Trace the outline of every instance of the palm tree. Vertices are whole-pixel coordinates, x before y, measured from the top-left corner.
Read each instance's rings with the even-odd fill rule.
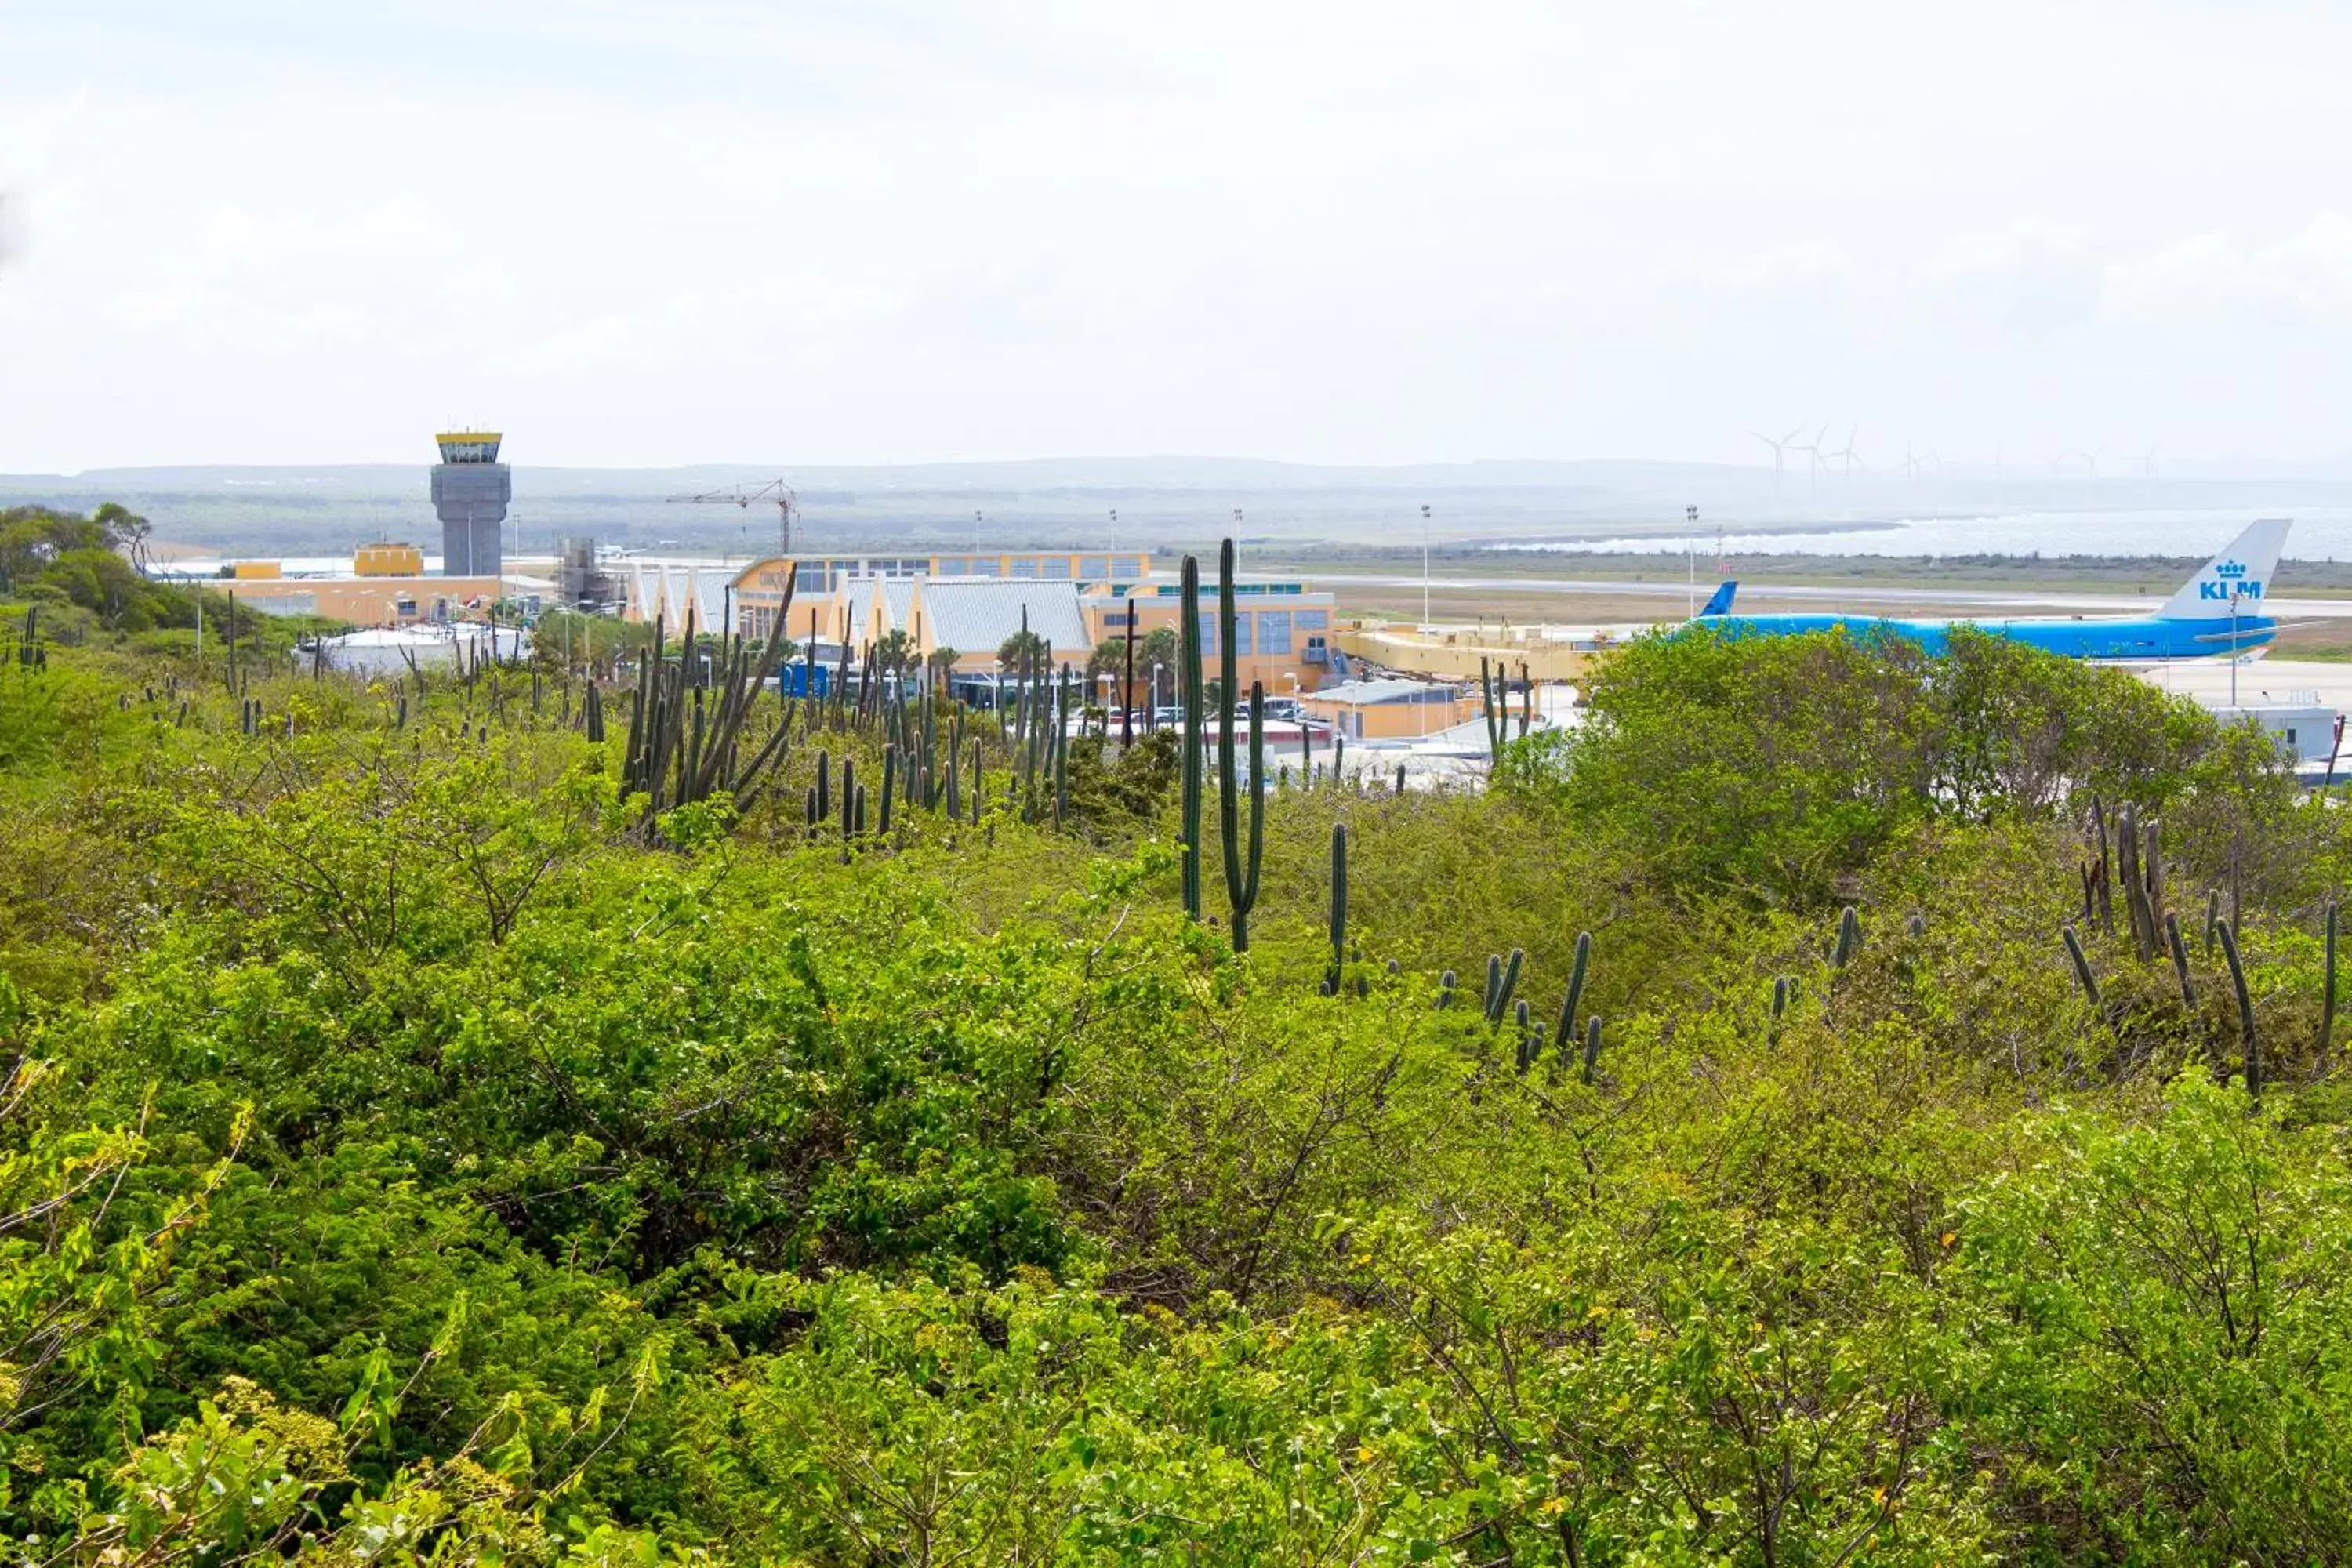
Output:
[[[893,628],[875,643],[875,651],[877,668],[887,674],[901,675],[917,661],[917,648],[913,640],[904,629]]]
[[[1045,638],[1033,630],[1024,629],[1012,634],[1002,642],[997,652],[997,660],[1001,668],[1008,672],[1017,672],[1029,668],[1033,660],[1038,668],[1050,668],[1053,652]]]

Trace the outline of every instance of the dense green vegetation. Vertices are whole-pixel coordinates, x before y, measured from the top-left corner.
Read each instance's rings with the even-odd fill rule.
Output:
[[[1948,661],[1831,637],[1726,645],[1699,637],[1640,642],[1610,667],[1574,739],[1514,741],[1490,794],[1269,788],[1259,855],[1223,839],[1215,745],[1204,778],[1198,922],[1183,914],[1181,745],[1164,729],[1131,752],[917,704],[783,706],[721,647],[711,689],[643,671],[588,699],[560,668],[353,684],[253,660],[231,692],[219,650],[84,645],[0,668],[0,1533],[15,1563],[1833,1563],[2340,1561],[2352,1544],[2352,1194],[2324,933],[2352,850],[2336,811],[2297,796],[2264,748],[2126,677],[1965,637]],[[675,761],[647,770],[632,687],[679,715]],[[2242,959],[2264,1089],[2254,1096],[2223,930]],[[1232,951],[1229,894],[1254,882],[1246,953]],[[2180,969],[2140,910],[2179,915]],[[2060,934],[2073,921],[2098,995],[2085,993]],[[1344,910],[1333,909],[1335,825],[1346,826]]]

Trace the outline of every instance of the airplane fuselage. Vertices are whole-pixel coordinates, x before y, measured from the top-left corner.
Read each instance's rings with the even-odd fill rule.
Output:
[[[1917,643],[1931,658],[1945,653],[1952,628],[1966,626],[1987,635],[2014,640],[2049,652],[2084,659],[2134,662],[2212,658],[2266,646],[2274,635],[2276,621],[2261,616],[2242,616],[2234,621],[2191,621],[2159,618],[2033,618],[1948,622],[1833,614],[1728,615],[1698,616],[1685,625],[1711,629],[1727,637],[1796,635],[1843,628],[1853,637],[1895,636]]]

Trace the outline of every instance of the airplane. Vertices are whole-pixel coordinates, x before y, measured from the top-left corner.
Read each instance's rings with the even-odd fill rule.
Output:
[[[1842,628],[1855,636],[1885,635],[1909,639],[1933,658],[1947,652],[1950,629],[1958,625],[2058,654],[2096,661],[2141,662],[2209,658],[2260,649],[2271,641],[2281,623],[2261,612],[2292,520],[2266,519],[2255,521],[2182,586],[2151,616],[1920,620],[1834,614],[1733,614],[1737,581],[1723,584],[1699,616],[1684,623],[1680,630],[1706,629],[1727,638],[1793,635]]]

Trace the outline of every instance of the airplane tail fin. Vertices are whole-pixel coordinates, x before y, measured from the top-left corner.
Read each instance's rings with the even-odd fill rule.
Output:
[[[1738,584],[1736,580],[1723,582],[1698,613],[1702,616],[1711,616],[1727,615],[1730,612]]]
[[[2225,620],[2236,616],[2257,616],[2263,613],[2263,602],[2293,520],[2274,518],[2256,521],[2185,584],[2158,611],[2158,618],[2172,620]]]

